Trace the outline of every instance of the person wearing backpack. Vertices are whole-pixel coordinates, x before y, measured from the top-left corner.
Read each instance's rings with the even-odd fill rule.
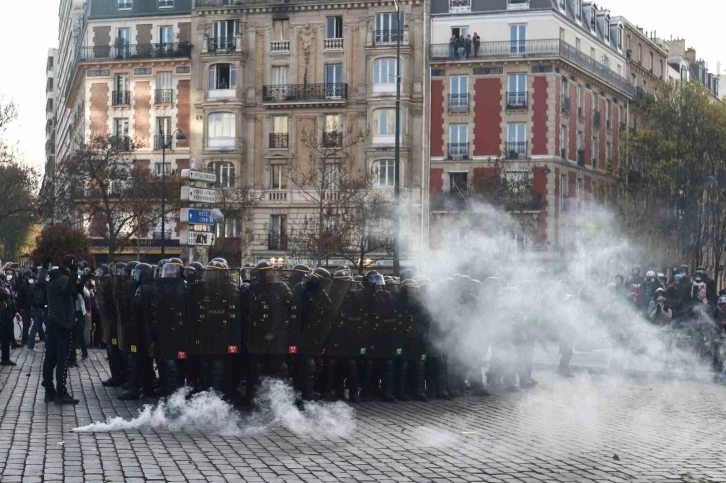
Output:
[[[39,278],[37,281],[32,274],[28,280],[28,296],[30,303],[33,322],[28,335],[27,350],[35,351],[35,340],[37,334],[42,342],[45,340],[44,324],[46,324],[47,316],[46,312],[47,308],[47,304],[46,281]]]

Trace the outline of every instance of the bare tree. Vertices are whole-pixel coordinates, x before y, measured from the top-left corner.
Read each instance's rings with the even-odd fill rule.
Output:
[[[240,183],[233,179],[230,183],[231,187],[223,188],[219,179],[216,187],[217,197],[217,206],[225,216],[225,225],[219,231],[220,235],[216,239],[212,251],[213,255],[223,257],[231,264],[240,266],[243,258],[248,256],[255,241],[252,227],[253,215],[255,209],[262,200],[263,194],[257,193],[248,186]],[[227,238],[227,230],[228,226],[235,226],[235,236]]]

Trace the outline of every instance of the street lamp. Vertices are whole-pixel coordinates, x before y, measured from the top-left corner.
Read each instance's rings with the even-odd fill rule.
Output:
[[[400,137],[401,133],[400,118],[401,109],[400,105],[401,95],[401,71],[400,67],[401,61],[400,55],[401,39],[402,32],[401,27],[401,6],[399,0],[394,0],[397,13],[396,58],[396,99],[395,104],[396,108],[395,125],[394,175],[394,202],[393,227],[394,242],[393,247],[393,275],[398,277],[400,270]]]
[[[161,134],[162,156],[162,165],[161,174],[162,178],[161,193],[161,246],[160,251],[162,258],[165,256],[165,177],[165,155],[166,149],[172,149],[174,135],[178,141],[181,141],[187,139],[181,130],[177,129],[168,137],[168,141],[162,124],[160,119],[159,124],[159,131]]]

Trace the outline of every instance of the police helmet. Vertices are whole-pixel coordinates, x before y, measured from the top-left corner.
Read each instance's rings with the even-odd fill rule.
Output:
[[[307,266],[303,264],[298,264],[294,266],[292,270],[295,272],[299,272],[304,274],[308,274],[311,273],[311,269]]]
[[[197,272],[196,268],[190,265],[183,268],[182,273],[183,277],[187,282],[192,283],[196,282],[197,276]]]
[[[140,284],[153,279],[154,269],[152,266],[146,263],[137,263],[134,268],[133,274],[133,278],[136,283]]]
[[[726,295],[721,295],[718,300],[717,305],[721,306],[722,305],[726,305]]]
[[[203,271],[204,269],[204,265],[203,265],[199,262],[192,262],[188,264],[188,267],[192,267],[194,270],[199,271]]]
[[[373,270],[366,273],[363,277],[362,283],[365,287],[370,288],[374,288],[378,287],[383,288],[385,287],[385,281],[382,275],[378,271]]]
[[[263,260],[258,262],[252,272],[252,277],[257,283],[266,284],[271,284],[277,281],[275,272],[271,263],[267,260]]]
[[[162,278],[177,278],[181,277],[184,266],[181,260],[177,258],[172,258],[167,261],[162,268],[161,275]]]
[[[652,281],[656,278],[656,274],[655,271],[651,270],[650,270],[646,272],[646,278],[648,281]]]
[[[166,259],[161,259],[157,264],[157,268],[161,268],[170,260]]]
[[[345,270],[339,270],[334,273],[333,278],[335,280],[347,281],[351,281],[353,280],[349,271]]]
[[[115,264],[115,275],[120,276],[124,275],[125,271],[126,263],[122,262],[118,262],[120,263]]]
[[[130,261],[132,262],[128,262],[125,266],[125,274],[129,276],[132,276],[135,268],[139,263],[138,261]]]
[[[404,281],[407,280],[415,280],[415,273],[413,269],[406,269],[402,271],[400,275],[400,279]]]
[[[309,278],[309,281],[316,284],[320,283],[320,281],[331,278],[331,275],[329,271],[321,267],[317,267],[319,268],[315,268]]]

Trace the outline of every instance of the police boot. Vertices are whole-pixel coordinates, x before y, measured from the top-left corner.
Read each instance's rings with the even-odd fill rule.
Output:
[[[222,359],[216,358],[210,363],[211,369],[211,387],[216,391],[220,393],[224,393],[224,365]]]
[[[414,388],[414,392],[416,400],[425,402],[429,400],[428,399],[425,389],[425,366],[423,362],[415,362],[414,365],[414,375],[415,381]]]
[[[155,397],[155,375],[153,365],[153,359],[147,357],[139,358],[138,365],[139,363],[139,371],[141,378],[141,386],[144,397]]]
[[[336,384],[335,377],[337,362],[337,360],[333,358],[328,358],[324,366],[325,370],[323,396],[326,401],[334,401],[337,399],[336,394]]]
[[[358,366],[355,360],[351,360],[348,367],[347,384],[349,392],[349,401],[352,403],[360,403],[361,399],[358,388]]]
[[[123,375],[123,363],[114,351],[112,346],[108,346],[107,350],[107,354],[111,376],[110,378],[102,382],[103,387],[117,387],[123,384],[124,380]],[[121,367],[118,367],[120,363]]]
[[[166,368],[164,372],[166,377],[162,381],[162,385],[167,395],[171,395],[176,391],[179,386],[179,372],[178,367],[175,360],[171,359],[162,361],[162,363]]]
[[[408,361],[404,360],[400,360],[396,365],[394,369],[395,369],[394,377],[395,379],[395,397],[400,401],[408,401],[409,399],[406,393],[406,383],[408,368]]]
[[[137,400],[140,398],[139,383],[139,368],[138,359],[135,354],[129,354],[127,359],[128,371],[128,389],[117,397],[120,400]]]
[[[435,381],[436,397],[439,399],[443,399],[448,400],[452,399],[451,395],[447,392],[446,382],[447,378],[446,367],[444,363],[443,358],[439,358],[436,360],[435,375]]]
[[[368,360],[363,360],[362,365],[362,376],[361,401],[368,402],[373,400],[372,392],[373,388],[373,370],[372,361]]]
[[[389,359],[385,361],[383,369],[383,387],[384,391],[382,401],[387,402],[396,403],[398,401],[394,395],[394,384],[395,380],[394,373],[394,361]]]
[[[311,357],[306,357],[304,361],[303,388],[302,395],[303,395],[303,399],[309,401],[317,399],[320,396],[314,392],[315,376],[315,360]]]

